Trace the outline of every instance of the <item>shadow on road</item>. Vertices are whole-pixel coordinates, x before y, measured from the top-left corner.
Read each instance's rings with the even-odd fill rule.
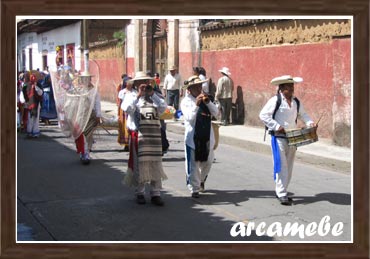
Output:
[[[27,227],[32,228],[32,237],[22,235],[23,238],[39,241],[55,240],[60,241],[182,241],[272,241],[269,236],[257,236],[253,230],[251,237],[230,237],[230,228],[236,223],[224,217],[217,216],[198,207],[198,203],[188,197],[176,196],[164,191],[163,196],[166,203],[164,207],[157,207],[150,203],[149,196],[145,205],[139,205],[135,203],[134,189],[123,186],[121,182],[127,165],[127,160],[122,158],[122,153],[117,153],[116,136],[100,136],[96,152],[104,153],[104,159],[96,159],[88,166],[82,166],[74,149],[73,139],[57,140],[64,135],[56,128],[54,132],[49,128],[53,135],[52,139],[43,132],[41,138],[29,140],[18,134],[17,159],[17,187],[18,207],[17,222],[21,232]],[[229,191],[225,192],[210,190],[217,195],[204,199],[211,204],[223,203],[227,202],[237,204],[254,194],[248,191]],[[122,171],[109,164],[113,162],[122,163]]]

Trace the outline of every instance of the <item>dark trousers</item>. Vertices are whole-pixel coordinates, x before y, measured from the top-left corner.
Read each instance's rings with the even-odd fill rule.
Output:
[[[230,117],[232,105],[232,98],[227,98],[223,99],[219,99],[219,100],[221,107],[221,122],[225,125],[230,124]]]
[[[167,90],[167,103],[169,106],[173,106],[176,110],[177,112],[179,105],[179,99],[180,91],[178,90]]]

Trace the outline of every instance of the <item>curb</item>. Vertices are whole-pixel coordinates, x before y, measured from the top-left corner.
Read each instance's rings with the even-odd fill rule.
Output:
[[[297,150],[296,157],[296,161],[300,162],[317,167],[325,169],[350,175],[351,171],[351,163],[346,161],[339,160],[305,153]],[[267,155],[271,155],[271,147],[267,144],[263,144],[247,140],[240,139],[227,136],[220,135],[219,144],[224,144],[242,148],[249,151],[254,152],[261,153]],[[185,127],[167,123],[167,131],[178,134],[184,134],[184,128]]]

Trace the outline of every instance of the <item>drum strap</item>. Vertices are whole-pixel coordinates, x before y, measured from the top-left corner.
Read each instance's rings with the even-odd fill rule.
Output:
[[[277,96],[277,99],[275,108],[273,113],[272,118],[275,119],[275,116],[281,104],[282,100],[280,93],[279,91],[276,96]],[[298,98],[297,97],[293,97],[293,101],[294,99],[297,105],[297,116],[295,120],[296,124],[299,112],[300,106],[300,102]],[[264,140],[265,142],[266,134],[268,129],[266,125],[265,128]],[[278,136],[276,137],[284,138],[286,137],[280,136],[282,137]],[[268,133],[272,135],[271,131]]]

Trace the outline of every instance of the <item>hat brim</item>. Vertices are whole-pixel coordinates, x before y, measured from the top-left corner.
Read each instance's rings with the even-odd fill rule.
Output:
[[[195,83],[190,84],[186,85],[183,86],[182,89],[186,89],[192,86],[205,83],[206,82],[208,82],[208,79],[204,80],[202,80]]]
[[[275,78],[271,80],[271,84],[274,85],[278,85],[290,83],[296,84],[294,83],[299,83],[303,82],[303,79],[299,77],[294,77],[290,78]]]
[[[132,82],[144,80],[154,80],[154,78],[150,77],[140,77],[138,78],[134,78],[127,81],[128,82]]]
[[[220,72],[227,75],[232,75],[230,74],[232,73],[228,72],[222,70],[219,70],[219,72]]]

